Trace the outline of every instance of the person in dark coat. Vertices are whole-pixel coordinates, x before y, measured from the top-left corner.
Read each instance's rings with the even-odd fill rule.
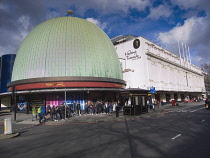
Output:
[[[59,116],[60,112],[60,110],[58,106],[56,107],[55,108],[55,121],[58,121]]]
[[[116,107],[116,117],[119,117],[120,106],[119,102]]]
[[[78,102],[76,107],[78,116],[82,115],[81,114],[81,107],[80,102]]]
[[[51,106],[49,105],[47,105],[46,110],[46,115],[50,114],[51,108]]]
[[[86,101],[85,106],[85,113],[87,116],[88,112],[88,105]]]
[[[53,121],[55,117],[55,105],[53,105],[50,112],[50,120]]]
[[[61,119],[64,120],[65,118],[65,106],[64,105],[60,105],[60,107]]]

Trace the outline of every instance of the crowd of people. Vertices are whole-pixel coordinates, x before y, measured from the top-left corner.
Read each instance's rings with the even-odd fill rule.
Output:
[[[63,120],[66,118],[68,118],[83,115],[89,115],[108,114],[115,113],[117,108],[118,110],[120,106],[120,104],[116,102],[110,103],[112,102],[105,102],[99,101],[94,103],[90,101],[89,101],[84,105],[84,109],[82,109],[80,102],[73,102],[65,106],[65,103],[62,104],[57,106],[53,105],[47,105],[46,108],[46,112],[41,105],[37,110],[34,106],[32,109],[32,121],[36,119],[40,119],[39,120],[40,123],[45,122],[46,118],[45,116],[48,115],[50,115],[50,120],[53,121]]]

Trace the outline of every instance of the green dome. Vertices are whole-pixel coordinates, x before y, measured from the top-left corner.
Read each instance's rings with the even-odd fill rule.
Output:
[[[68,76],[73,77],[101,77],[118,79],[122,80],[122,73],[121,66],[119,62],[117,54],[114,47],[109,38],[105,33],[94,24],[83,19],[72,17],[61,17],[48,20],[40,24],[33,29],[24,40],[19,49],[15,61],[12,76],[12,81],[27,79],[49,77],[64,77]]]

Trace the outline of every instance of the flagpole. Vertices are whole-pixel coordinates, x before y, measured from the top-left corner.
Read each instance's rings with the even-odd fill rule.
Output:
[[[178,50],[180,58],[180,66],[181,64],[181,56],[180,49],[179,40],[178,42]]]
[[[190,62],[191,65],[191,58],[189,46],[188,47],[188,51]]]

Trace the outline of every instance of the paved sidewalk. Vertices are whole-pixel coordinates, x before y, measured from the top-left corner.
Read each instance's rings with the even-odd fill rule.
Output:
[[[204,104],[204,100],[200,102],[183,103],[179,103],[179,106],[171,106],[171,104],[169,104],[162,106],[156,107],[156,110],[150,109],[149,108],[148,113],[144,113],[140,115],[133,116],[125,115],[124,116],[122,112],[120,112],[119,117],[115,117],[117,116],[114,114],[109,114],[89,115],[84,115],[68,118],[65,122],[65,120],[54,121],[50,121],[50,116],[48,115],[47,117],[46,124],[57,124],[66,122],[71,123],[94,123],[101,122],[120,121],[126,119],[124,118],[129,119],[142,118],[146,117],[155,116],[160,114],[165,111],[173,109],[198,105]],[[11,118],[13,125],[14,123],[19,124],[39,124],[38,120],[34,121],[32,121],[32,116],[31,114],[27,114],[20,112],[19,111],[16,115],[16,121],[14,121],[14,113],[12,112],[4,112],[0,111],[0,124],[2,124],[3,123],[5,118]]]
[[[204,100],[200,102],[183,103],[179,103],[179,106],[173,106],[169,104],[162,106],[156,107],[155,111],[154,109],[149,109],[148,113],[146,113],[139,115],[133,116],[125,115],[124,116],[122,112],[119,113],[119,117],[116,117],[116,114],[109,114],[89,115],[83,115],[75,117],[72,117],[65,120],[54,121],[50,121],[50,116],[45,117],[47,118],[45,125],[53,125],[72,124],[80,124],[93,123],[110,122],[114,122],[128,120],[133,120],[146,118],[159,116],[164,114],[167,111],[171,110],[175,110],[179,108],[183,108],[193,106],[204,104]],[[26,124],[39,125],[39,124],[38,120],[34,121],[32,121],[32,115],[30,114],[20,113],[20,112],[16,114],[16,121],[14,121],[14,113],[12,112],[4,111],[0,111],[0,125],[2,125],[3,127],[5,117],[6,118],[11,118],[12,122],[12,124]],[[18,133],[8,135],[0,134],[0,139],[11,138],[19,135],[18,134]]]

